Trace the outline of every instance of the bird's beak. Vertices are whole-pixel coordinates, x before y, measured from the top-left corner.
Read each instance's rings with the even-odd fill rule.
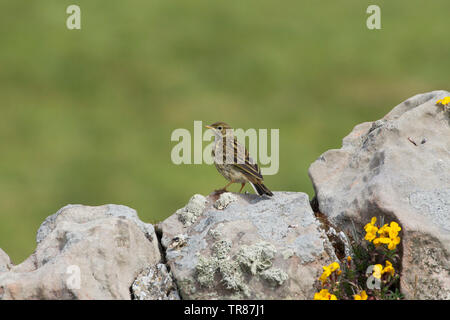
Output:
[[[206,125],[205,128],[209,129],[213,129],[214,128],[209,125]]]

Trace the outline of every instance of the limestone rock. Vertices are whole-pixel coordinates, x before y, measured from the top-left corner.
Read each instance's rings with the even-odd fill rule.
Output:
[[[450,299],[450,265],[448,260],[450,247],[450,112],[441,106],[437,105],[436,101],[450,95],[448,91],[434,91],[414,96],[398,105],[382,119],[372,123],[368,122],[357,125],[349,135],[343,139],[343,147],[338,150],[330,150],[321,155],[309,168],[309,174],[315,189],[319,210],[329,218],[332,223],[345,230],[349,230],[353,221],[360,227],[370,221],[371,216],[385,216],[385,220],[399,222],[402,228],[402,247],[403,253],[401,283],[401,288],[407,299]]]
[[[137,300],[180,300],[176,285],[172,277],[165,264],[160,263],[160,264],[146,268],[137,278],[134,282],[131,289],[133,294],[133,298]]]
[[[12,266],[11,260],[10,259],[8,255],[1,249],[0,250],[0,273],[9,271],[9,270]]]
[[[0,299],[131,299],[130,288],[134,280],[146,267],[156,265],[161,259],[157,239],[152,225],[146,224],[140,221],[135,211],[125,206],[108,205],[96,207],[91,207],[79,205],[70,205],[63,208],[48,218],[41,226],[37,234],[37,240],[38,244],[36,250],[26,261],[19,265],[11,267],[9,272],[0,273]]]
[[[310,207],[308,196],[302,193],[288,192],[277,192],[270,198],[247,194],[232,194],[234,199],[225,206],[216,206],[218,196],[213,194],[207,197],[204,209],[192,225],[187,226],[179,220],[176,213],[157,226],[162,234],[161,242],[166,251],[167,263],[177,283],[183,299],[309,299],[314,296],[314,284],[320,275],[323,266],[337,259],[330,243]],[[180,234],[184,240],[183,246],[172,245],[180,243]]]

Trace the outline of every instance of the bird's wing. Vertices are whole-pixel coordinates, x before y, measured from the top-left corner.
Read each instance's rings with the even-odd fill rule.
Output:
[[[253,160],[249,155],[248,150],[238,142],[236,138],[234,138],[234,166],[246,174],[251,175],[249,176],[258,179],[256,180],[262,181],[263,179],[259,167]]]

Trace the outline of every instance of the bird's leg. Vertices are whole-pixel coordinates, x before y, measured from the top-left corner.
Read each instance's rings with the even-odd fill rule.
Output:
[[[226,193],[227,189],[226,191],[227,187],[228,187],[233,183],[235,182],[231,181],[221,190],[224,190]]]
[[[241,183],[241,187],[239,191],[240,194],[243,189],[246,183],[244,182],[245,183]]]
[[[233,183],[235,182],[231,181],[223,188],[218,190],[215,190],[216,193],[222,193],[227,192],[226,188],[228,187]]]

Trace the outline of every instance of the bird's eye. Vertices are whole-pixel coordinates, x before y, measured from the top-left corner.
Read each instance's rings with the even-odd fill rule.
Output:
[[[221,131],[222,129],[222,127],[220,125],[217,129]]]

